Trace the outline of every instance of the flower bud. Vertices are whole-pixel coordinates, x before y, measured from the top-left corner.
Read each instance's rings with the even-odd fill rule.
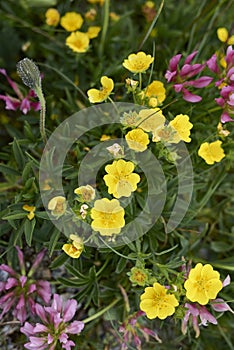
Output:
[[[41,88],[41,83],[40,72],[38,68],[33,61],[27,58],[24,58],[24,59],[18,62],[16,66],[17,68],[17,72],[21,78],[24,84],[32,89],[36,90],[39,88]]]

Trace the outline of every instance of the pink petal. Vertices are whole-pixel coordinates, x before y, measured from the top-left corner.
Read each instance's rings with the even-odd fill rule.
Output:
[[[34,334],[34,328],[30,323],[26,322],[25,321],[24,327],[23,325],[20,329],[20,331],[28,337]]]
[[[21,285],[21,286],[23,289],[27,281],[27,277],[25,276],[20,276],[19,281],[20,279]]]
[[[62,311],[63,301],[61,297],[57,294],[54,294],[52,305],[53,310],[58,312],[60,313]]]
[[[231,280],[230,275],[227,275],[223,282],[222,283],[223,287],[225,287],[230,284]]]
[[[180,54],[178,54],[174,56],[170,59],[169,63],[169,67],[170,71],[174,71],[177,70],[177,67],[182,55]]]
[[[36,284],[34,283],[32,284],[28,287],[28,290],[27,295],[31,294],[36,291]]]
[[[67,322],[71,320],[74,316],[76,312],[77,306],[77,301],[74,299],[73,299],[66,301],[66,302],[64,306],[63,318],[65,322]]]
[[[36,325],[33,330],[34,335],[36,333],[44,332],[48,333],[48,329],[45,325],[38,323],[36,323]]]
[[[24,98],[21,103],[20,108],[20,110],[24,113],[22,114],[27,114],[30,109],[31,109],[30,102],[27,98]]]
[[[35,271],[40,263],[44,257],[45,253],[46,253],[47,249],[43,249],[42,251],[38,253],[34,262],[30,269],[29,273],[28,271],[28,276],[31,276]]]
[[[206,62],[209,69],[214,73],[218,74],[220,72],[219,68],[217,64],[217,58],[216,54],[213,54],[211,58]]]
[[[26,310],[26,309],[27,308],[23,307],[19,309],[15,308],[15,311],[14,309],[13,314],[21,323],[22,324],[24,323],[27,317]]]
[[[168,70],[167,71],[165,75],[166,80],[167,78],[167,82],[171,82],[173,79],[177,74],[177,72],[176,71],[172,72]]]
[[[71,350],[71,346],[75,346],[75,343],[73,341],[69,340],[65,343],[67,344],[63,344],[62,347],[63,349],[67,350]]]
[[[226,302],[224,302],[224,300],[220,298],[216,298],[218,299],[212,300],[211,305],[214,310],[218,312],[222,312],[229,311],[234,314],[234,312]]]
[[[59,341],[62,343],[66,343],[68,339],[68,335],[66,333],[62,333],[59,337]]]
[[[16,310],[17,309],[25,308],[25,301],[24,294],[22,294],[19,296],[19,300],[16,306]]]
[[[190,65],[186,64],[181,68],[180,75],[182,77],[184,77],[189,78],[199,73],[204,69],[205,65],[203,64],[198,64]]]
[[[47,323],[47,318],[44,307],[37,303],[36,304],[35,309],[36,313],[44,323]]]
[[[37,292],[38,294],[47,305],[50,301],[51,297],[51,290],[50,283],[47,281],[40,280],[38,281],[37,282]]]
[[[15,276],[13,277],[17,277],[17,274],[10,266],[3,264],[0,265],[0,270],[2,270],[6,272],[10,275]]]
[[[66,332],[72,334],[78,334],[82,331],[84,327],[84,323],[81,321],[73,321],[71,324],[66,327]]]
[[[191,93],[186,89],[184,87],[182,91],[183,93],[183,99],[189,102],[196,103],[201,101],[203,99],[199,96]]]
[[[0,95],[0,99],[5,101],[5,109],[8,110],[12,110],[14,111],[18,109],[21,103],[20,100],[14,98],[10,96]]]
[[[200,314],[201,324],[205,326],[207,325],[207,322],[209,322],[213,324],[217,324],[218,323],[215,317],[209,312],[208,311],[204,306],[201,306],[200,309]]]
[[[195,80],[187,82],[186,85],[192,86],[196,88],[201,88],[205,87],[210,84],[213,79],[213,78],[208,76],[204,76],[202,77],[201,77]]]
[[[6,78],[8,82],[11,87],[15,92],[17,96],[21,99],[23,98],[23,96],[15,82],[12,81],[7,74],[5,69],[0,69],[0,73],[4,75]]]
[[[8,290],[13,287],[17,286],[19,283],[17,279],[12,277],[8,278],[5,284],[5,289]]]
[[[221,122],[223,123],[230,122],[234,122],[234,119],[231,118],[228,113],[224,111],[221,116]]]
[[[183,87],[183,84],[174,84],[173,87],[174,89],[177,93],[182,91]]]
[[[186,64],[190,64],[190,63],[197,54],[198,52],[198,50],[195,51],[189,55],[187,57],[184,62]]]

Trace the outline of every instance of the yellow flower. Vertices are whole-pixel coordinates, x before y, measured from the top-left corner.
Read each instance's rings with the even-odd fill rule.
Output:
[[[143,268],[133,267],[130,272],[129,277],[130,275],[130,280],[133,284],[141,286],[146,286],[144,285],[148,282],[149,276],[149,274],[147,270]]]
[[[138,128],[128,132],[125,137],[125,138],[130,149],[132,149],[138,152],[142,152],[147,149],[147,145],[148,145],[150,141],[149,140],[148,134],[145,133],[142,129]]]
[[[74,234],[71,234],[70,236],[70,240],[72,240],[72,243],[64,244],[62,248],[66,254],[73,258],[79,258],[83,250],[84,244],[83,246],[83,241],[81,238]]]
[[[103,5],[105,0],[88,0],[89,3],[94,4],[99,4],[101,7]]]
[[[164,126],[165,121],[165,117],[163,116],[162,111],[158,108],[154,109],[141,109],[139,113],[140,121],[138,124],[139,127],[145,131],[148,132],[154,131],[160,127]]]
[[[130,161],[126,162],[123,158],[115,161],[111,164],[106,166],[105,170],[108,174],[103,177],[104,181],[108,188],[108,193],[113,194],[114,198],[119,198],[123,196],[125,197],[129,197],[133,191],[137,190],[137,184],[140,180],[140,175],[133,173],[134,169],[134,164]]]
[[[107,77],[108,76],[102,76],[100,81],[101,81],[102,88],[99,90],[95,89],[91,89],[87,91],[87,94],[89,99],[91,103],[97,103],[102,102],[107,99],[110,94],[114,88],[114,83],[112,79]]]
[[[218,140],[217,141],[210,143],[206,142],[201,144],[201,145],[198,151],[198,155],[204,159],[206,163],[210,165],[214,164],[214,162],[220,162],[225,156],[224,150],[223,150],[221,146],[222,142]]]
[[[148,69],[150,65],[153,61],[154,59],[155,58],[150,55],[147,55],[143,52],[139,52],[136,54],[130,54],[127,59],[124,60],[123,65],[125,68],[131,72],[135,73],[139,73],[144,72]]]
[[[174,135],[173,140],[169,141],[172,143],[177,143],[181,141],[182,140],[186,142],[191,142],[190,134],[190,130],[193,126],[193,124],[189,122],[189,118],[187,115],[179,114],[171,121],[170,120],[169,126],[176,130],[176,134]]]
[[[85,15],[85,19],[91,21],[92,21],[96,18],[97,12],[94,8],[92,8],[86,12]]]
[[[66,210],[66,201],[65,197],[61,196],[56,196],[51,199],[48,204],[48,209],[51,210],[51,214],[55,216],[60,216],[64,214]]]
[[[220,275],[219,272],[213,270],[213,267],[209,264],[205,264],[204,266],[199,262],[190,272],[188,278],[185,283],[184,286],[186,290],[186,296],[189,300],[193,302],[197,302],[202,305],[206,305],[209,301],[209,299],[215,299],[217,295],[222,288],[222,283],[220,279]]]
[[[80,29],[83,23],[83,19],[81,15],[79,13],[73,12],[68,12],[61,18],[60,25],[67,31],[72,32],[77,30]]]
[[[60,18],[60,14],[57,10],[53,8],[49,8],[46,12],[45,15],[46,19],[46,23],[47,25],[56,27],[58,25]]]
[[[145,94],[149,99],[149,106],[154,107],[158,106],[160,104],[165,100],[166,96],[166,91],[162,82],[155,80],[146,88]]]
[[[84,186],[81,186],[75,189],[74,192],[77,196],[78,195],[81,201],[88,202],[92,201],[95,197],[95,190],[92,186],[88,185]]]
[[[111,139],[111,136],[104,134],[103,134],[100,139],[100,141],[102,141],[103,142]]]
[[[145,292],[141,296],[140,309],[146,313],[146,315],[149,319],[153,319],[157,317],[160,319],[164,319],[167,317],[172,315],[175,311],[175,307],[179,305],[178,301],[173,294],[167,294],[167,289],[163,286],[158,283],[153,283],[153,287],[149,287],[145,288]]]
[[[107,236],[111,236],[111,235],[120,233],[121,229],[125,225],[124,214],[124,209],[120,205],[118,200],[114,199],[110,200],[105,198],[95,201],[94,206],[91,210],[91,217],[93,220],[91,226],[94,231],[98,231],[102,235]]]
[[[89,38],[87,34],[79,31],[77,31],[72,33],[68,36],[66,40],[66,45],[75,52],[79,53],[83,53],[87,51],[89,46]]]
[[[26,204],[22,207],[25,211],[29,212],[29,214],[27,214],[27,216],[30,221],[34,218],[35,214],[34,213],[36,209],[36,207],[34,206],[30,206]]]
[[[223,125],[220,121],[217,126],[217,130],[219,135],[225,137],[226,137],[230,134],[230,130],[229,132],[228,130],[223,128]]]
[[[87,34],[90,39],[96,38],[98,35],[101,29],[101,27],[97,26],[90,26],[88,29]]]
[[[226,43],[229,45],[233,45],[234,43],[234,35],[233,35],[229,37],[229,35],[228,30],[224,27],[222,27],[217,29],[217,34],[218,38],[221,42]]]

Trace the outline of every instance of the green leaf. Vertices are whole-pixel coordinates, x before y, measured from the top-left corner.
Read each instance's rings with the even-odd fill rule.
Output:
[[[64,265],[64,264],[69,258],[69,257],[66,253],[62,252],[58,257],[56,257],[50,265],[50,268],[53,269],[57,268],[63,265]]]
[[[25,218],[25,217],[27,214],[23,212],[20,211],[20,212],[15,211],[14,213],[7,215],[2,218],[4,220],[16,220],[20,219]]]
[[[71,265],[70,264],[66,264],[66,269],[67,269],[69,273],[78,278],[85,279],[85,280],[89,280],[89,277],[86,276],[81,273],[80,272],[80,271],[75,268]]]
[[[60,236],[61,232],[56,228],[55,228],[51,236],[48,249],[49,249],[49,255],[51,256],[55,248]]]
[[[9,166],[4,164],[0,164],[0,170],[3,174],[10,175],[20,176],[20,172],[13,168],[9,167]]]
[[[20,169],[23,169],[25,164],[25,161],[23,153],[19,144],[16,138],[15,137],[12,145],[13,151],[15,158],[17,164]]]
[[[32,239],[35,226],[36,222],[35,218],[31,220],[27,219],[24,226],[24,231],[26,242],[29,245],[27,246],[31,246]]]

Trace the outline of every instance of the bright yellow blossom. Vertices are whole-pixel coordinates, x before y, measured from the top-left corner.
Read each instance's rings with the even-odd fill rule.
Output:
[[[193,124],[189,122],[189,118],[187,115],[179,114],[173,120],[169,122],[169,126],[173,128],[176,132],[176,133],[171,141],[171,143],[177,143],[182,140],[185,142],[191,142],[190,134],[190,130],[193,126]]]
[[[67,31],[72,32],[77,30],[80,29],[83,23],[83,19],[81,15],[79,13],[73,12],[68,12],[61,18],[60,25]]]
[[[228,31],[225,27],[221,27],[217,29],[217,34],[218,38],[221,42],[226,43],[229,45],[233,45],[234,43],[234,35],[233,35],[229,37],[229,35]]]
[[[101,27],[99,26],[90,26],[88,29],[87,34],[90,39],[96,38],[98,35],[101,29]]]
[[[223,150],[221,146],[222,142],[218,140],[217,141],[210,143],[206,142],[201,144],[201,145],[198,151],[198,155],[204,159],[206,163],[210,165],[214,164],[214,162],[220,162],[225,156],[224,150]]]
[[[154,61],[154,57],[153,57],[150,55],[145,55],[147,54],[143,52],[139,52],[136,54],[130,54],[127,59],[124,60],[123,65],[125,68],[131,72],[135,73],[139,73],[144,72],[149,68],[150,64]]]
[[[73,258],[79,258],[83,250],[84,244],[83,246],[83,241],[81,238],[74,234],[71,234],[69,238],[70,238],[71,241],[72,239],[72,243],[68,243],[63,245],[62,250],[68,255]]]
[[[78,195],[81,201],[88,202],[92,201],[95,197],[95,190],[92,186],[88,185],[84,186],[81,186],[75,189],[74,192],[77,196]]]
[[[155,80],[146,88],[145,92],[145,96],[149,98],[149,106],[154,108],[155,107],[162,103],[165,100],[166,96],[166,91],[162,82]]]
[[[91,217],[93,220],[91,226],[94,231],[98,231],[101,235],[105,236],[109,236],[120,233],[121,229],[125,225],[124,214],[124,209],[120,205],[118,200],[114,199],[110,200],[106,198],[104,198],[95,201],[94,206],[91,210]]]
[[[66,40],[66,45],[75,52],[80,53],[85,53],[88,49],[90,40],[87,34],[79,31],[77,31],[72,33],[68,36]]]
[[[133,173],[134,169],[134,164],[130,161],[126,162],[123,158],[115,161],[111,164],[106,166],[105,170],[108,174],[103,177],[104,181],[108,188],[108,193],[112,194],[116,198],[125,197],[129,197],[133,191],[137,190],[137,184],[140,180],[140,175]]]
[[[110,94],[114,88],[114,83],[112,79],[107,77],[108,76],[102,76],[101,78],[101,82],[102,88],[99,90],[95,89],[91,89],[87,91],[87,94],[90,102],[93,103],[98,103],[102,102],[107,99]]]
[[[166,119],[165,118],[162,113],[162,111],[158,108],[154,109],[141,109],[139,113],[140,121],[138,124],[138,126],[142,129],[147,132],[150,132],[155,130],[164,125]]]
[[[28,212],[30,213],[28,214],[27,215],[27,216],[30,221],[34,218],[35,214],[34,213],[36,209],[36,207],[34,206],[30,206],[26,204],[23,206],[23,209]]]
[[[167,317],[172,315],[175,311],[175,307],[179,305],[179,304],[176,298],[173,294],[167,294],[167,289],[163,286],[158,283],[154,283],[152,287],[146,287],[144,292],[141,296],[140,309],[146,313],[146,315],[149,319],[153,319],[157,317],[160,319],[164,319]]]
[[[202,305],[206,305],[210,299],[215,299],[217,295],[222,288],[222,283],[220,279],[220,275],[219,272],[213,270],[213,267],[209,264],[205,264],[204,266],[199,262],[192,270],[191,268],[188,278],[185,282],[184,286],[186,290],[186,296],[189,300],[193,302],[197,302]]]
[[[51,214],[54,216],[60,216],[64,214],[66,210],[66,198],[62,196],[56,196],[51,199],[48,204],[48,209],[51,210]]]
[[[45,15],[46,19],[46,23],[47,25],[56,27],[58,25],[60,18],[60,13],[56,10],[58,9],[50,8],[46,11]]]
[[[125,138],[130,149],[132,149],[136,151],[137,152],[142,152],[147,149],[147,145],[148,145],[150,141],[147,133],[145,133],[142,129],[138,128],[130,131],[126,134]]]

